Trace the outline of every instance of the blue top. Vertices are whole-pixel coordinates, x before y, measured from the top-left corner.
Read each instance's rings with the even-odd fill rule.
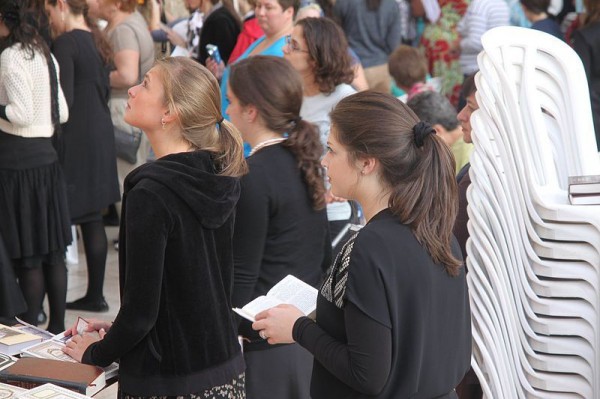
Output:
[[[564,41],[564,37],[560,29],[560,27],[556,21],[550,18],[547,18],[536,22],[532,24],[531,28],[534,29],[545,32],[554,36]]]
[[[223,117],[230,121],[230,119],[226,112],[229,102],[226,97],[227,91],[227,84],[230,72],[230,67],[228,66],[224,71],[221,81],[221,97],[222,109],[221,109]],[[285,36],[276,41],[270,46],[261,52],[260,55],[283,57],[283,48],[285,45]],[[242,60],[248,57],[251,52],[261,43],[265,40],[265,36],[263,36],[255,41],[236,61]]]

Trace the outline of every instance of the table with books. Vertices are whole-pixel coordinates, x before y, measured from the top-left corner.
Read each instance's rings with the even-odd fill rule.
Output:
[[[13,398],[34,398],[55,399],[95,397],[105,399],[117,397],[118,364],[114,363],[105,368],[82,364],[65,354],[62,350],[70,337],[63,334],[56,335],[21,321],[20,324],[11,327],[0,324],[0,398],[6,399]]]

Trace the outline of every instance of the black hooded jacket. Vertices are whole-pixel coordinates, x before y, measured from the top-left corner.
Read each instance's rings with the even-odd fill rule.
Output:
[[[120,388],[123,393],[139,396],[182,395],[200,392],[229,382],[243,372],[244,367],[231,310],[231,294],[233,274],[232,239],[235,208],[240,192],[239,179],[218,175],[209,152],[197,151],[170,155],[138,168],[129,174],[125,180],[119,243],[121,307],[114,323],[103,340],[90,346],[84,354],[83,362],[104,366],[120,359]]]

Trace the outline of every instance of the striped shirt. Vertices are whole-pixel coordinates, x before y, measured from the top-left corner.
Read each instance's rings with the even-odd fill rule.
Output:
[[[458,25],[457,29],[462,39],[460,40],[461,53],[459,61],[464,75],[469,75],[475,72],[479,69],[477,63],[477,56],[482,49],[481,37],[487,31],[496,27],[509,25],[509,9],[505,0],[473,0],[469,6],[466,13]]]

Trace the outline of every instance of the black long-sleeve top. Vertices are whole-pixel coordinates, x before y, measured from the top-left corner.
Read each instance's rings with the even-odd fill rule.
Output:
[[[317,288],[330,262],[331,246],[325,209],[314,210],[305,184],[293,153],[281,144],[264,147],[248,159],[249,173],[241,179],[241,195],[237,205],[234,235],[234,287],[232,299],[233,306],[242,307],[251,300],[261,295],[265,295],[269,289],[287,275],[291,274]],[[254,342],[245,346],[245,350],[266,349],[270,346],[251,328],[251,323],[244,320],[240,324],[239,333]]]
[[[454,397],[454,389],[469,368],[471,351],[470,311],[464,268],[457,277],[449,276],[441,265],[433,263],[429,255],[416,239],[409,227],[404,225],[388,210],[384,210],[371,219],[369,223],[346,244],[321,289],[318,300],[316,322],[302,317],[294,324],[293,335],[295,340],[313,354],[315,359],[311,384],[312,399],[331,398],[437,398]],[[452,249],[456,257],[461,255],[455,241]]]

